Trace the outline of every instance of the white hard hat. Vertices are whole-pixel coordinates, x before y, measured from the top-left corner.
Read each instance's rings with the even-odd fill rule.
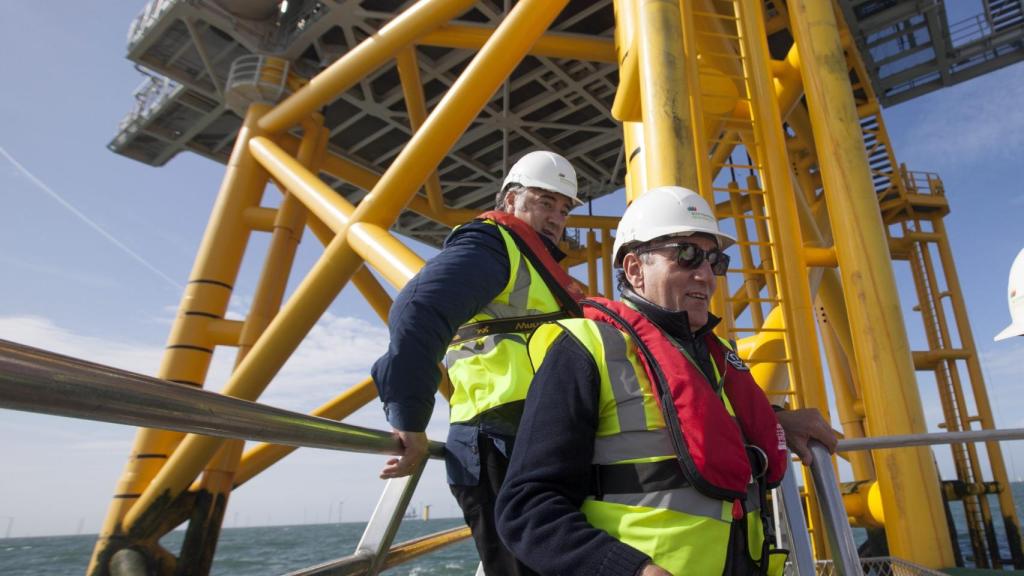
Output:
[[[718,222],[708,203],[697,192],[678,186],[662,186],[651,189],[632,202],[627,208],[619,223],[613,248],[615,266],[620,266],[627,249],[638,243],[645,243],[660,237],[685,236],[700,233],[708,234],[716,238],[720,249],[724,250],[735,243],[735,238],[719,231]]]
[[[563,195],[571,199],[577,206],[583,204],[577,197],[577,180],[575,171],[570,162],[561,155],[548,151],[535,151],[527,154],[518,160],[511,168],[502,185],[503,192],[511,183],[516,183],[524,187],[543,189]]]
[[[1010,325],[994,337],[995,342],[1014,336],[1024,335],[1024,249],[1022,249],[1016,257],[1011,267],[1008,284],[1008,299],[1009,309],[1012,321]]]

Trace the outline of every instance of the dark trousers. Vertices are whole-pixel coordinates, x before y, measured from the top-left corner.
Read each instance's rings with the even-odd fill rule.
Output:
[[[537,574],[517,560],[501,541],[496,528],[495,513],[495,505],[497,494],[507,473],[508,459],[496,448],[491,440],[485,436],[480,436],[478,443],[481,466],[479,484],[475,486],[451,485],[451,490],[462,510],[466,521],[471,530],[486,576],[532,576]]]

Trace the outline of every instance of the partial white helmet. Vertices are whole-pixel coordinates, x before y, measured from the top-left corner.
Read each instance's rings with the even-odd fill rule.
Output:
[[[577,198],[577,183],[576,172],[567,159],[556,153],[548,151],[533,151],[520,158],[511,168],[502,185],[502,192],[511,184],[515,183],[528,188],[537,188],[557,193],[570,198],[576,206],[581,205],[582,201]]]
[[[1008,304],[1012,322],[1009,326],[994,337],[995,342],[1012,337],[1024,335],[1024,248],[1018,254],[1011,267],[1008,284]]]
[[[620,267],[627,251],[635,245],[645,243],[660,237],[687,236],[699,233],[707,234],[716,238],[720,249],[724,250],[735,243],[735,238],[720,231],[717,219],[708,203],[697,192],[678,186],[662,186],[651,189],[636,199],[628,206],[619,223],[613,247],[614,261],[615,265]]]

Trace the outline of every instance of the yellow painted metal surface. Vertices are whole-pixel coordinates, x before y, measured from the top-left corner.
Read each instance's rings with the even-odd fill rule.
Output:
[[[798,1],[790,5],[794,31],[803,64],[801,70],[822,172],[846,299],[870,432],[879,435],[922,433],[927,430],[917,388],[883,226],[874,194],[834,14],[829,3]],[[934,461],[926,448],[876,451],[876,468],[885,509],[892,511],[891,516],[914,518],[914,522],[895,522],[885,526],[891,552],[934,569],[954,564],[950,535],[944,529],[945,520]]]

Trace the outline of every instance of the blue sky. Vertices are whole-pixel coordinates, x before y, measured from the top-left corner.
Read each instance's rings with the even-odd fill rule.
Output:
[[[114,154],[105,148],[132,102],[131,94],[143,79],[124,58],[127,26],[142,7],[141,2],[48,3],[21,1],[6,4],[0,27],[0,78],[0,146],[23,170],[0,154],[0,200],[5,218],[0,235],[0,337],[145,373],[154,373],[223,173],[223,166],[186,153],[158,170]],[[898,158],[913,170],[937,171],[943,177],[952,212],[946,220],[999,426],[1024,427],[1019,390],[1024,341],[991,342],[991,337],[1008,323],[1005,275],[1022,244],[1024,125],[1024,66],[1018,65],[893,108],[885,113]],[[0,534],[19,536],[97,531],[135,435],[133,428],[0,410]],[[298,452],[233,495],[226,522],[228,526],[322,521],[344,501],[344,520],[366,519],[381,490],[376,475],[384,457],[309,451]],[[271,404],[306,411],[365,376],[370,361],[384,350],[387,332],[365,304],[347,288],[263,398]],[[443,466],[434,463],[413,502],[432,504],[435,516],[457,513],[443,480]],[[231,310],[243,311],[252,293],[266,237],[258,234],[251,242]],[[320,254],[318,242],[306,233],[293,277],[299,279]],[[232,350],[216,355],[209,386],[219,389],[233,360]],[[375,404],[355,415],[354,423],[380,428],[385,424]],[[904,305],[914,349],[923,348],[920,320]],[[1016,475],[1024,475],[1024,445],[1009,448]],[[445,436],[441,406],[430,431],[436,439]],[[939,407],[932,392],[923,394],[931,423]],[[908,272],[896,273],[905,292],[912,292]],[[26,175],[26,170],[59,197],[60,201]],[[269,189],[265,204],[275,205],[277,193]]]

